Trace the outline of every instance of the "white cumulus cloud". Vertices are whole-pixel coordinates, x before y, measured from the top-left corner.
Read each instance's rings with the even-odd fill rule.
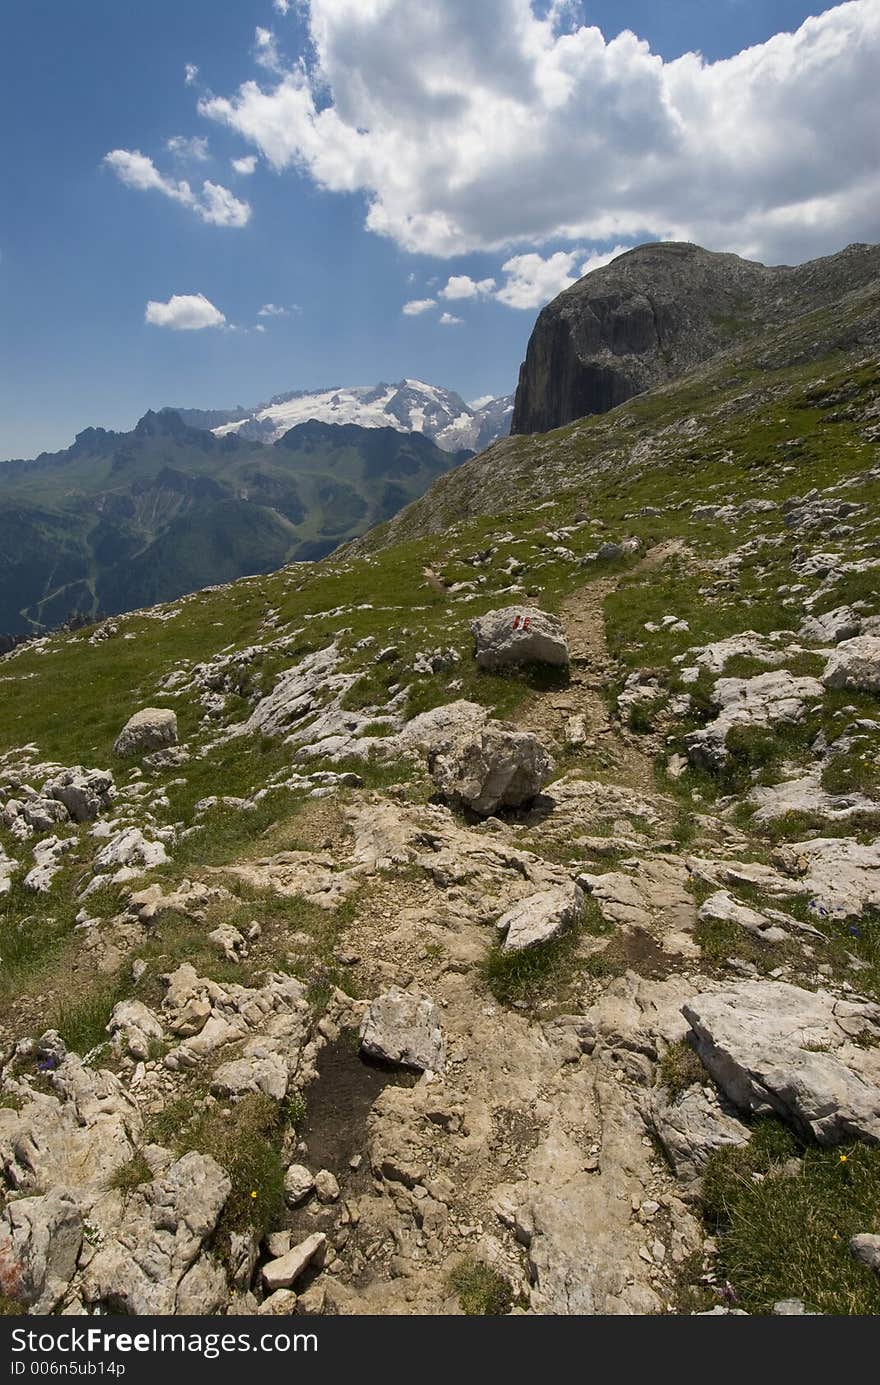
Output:
[[[478,298],[491,296],[495,290],[496,282],[494,278],[487,278],[477,281],[467,275],[450,276],[446,285],[440,291],[440,295],[449,300]]]
[[[573,272],[574,266],[579,257],[579,251],[565,252],[560,251],[546,258],[537,253],[526,253],[509,258],[501,267],[506,279],[496,295],[499,301],[512,308],[529,309],[544,305],[564,289],[572,285],[578,276]]]
[[[411,316],[415,316],[420,315],[436,307],[436,301],[433,297],[424,299],[410,300],[403,305],[402,311],[404,315]]]
[[[247,155],[231,160],[231,166],[236,173],[242,176],[249,176],[253,174],[256,168],[258,161],[257,156],[253,155]]]
[[[184,70],[184,80],[186,85],[193,85],[197,80],[199,69],[197,65],[192,63],[186,63]]]
[[[667,62],[628,29],[607,40],[597,27],[577,22],[587,7],[556,0],[542,15],[535,0],[459,0],[312,0],[301,8],[310,40],[306,62],[200,102],[201,113],[238,131],[277,169],[304,172],[322,189],[364,195],[367,227],[412,252],[443,256],[548,244],[679,238],[779,261],[832,250],[850,240],[880,240],[880,170],[876,139],[880,121],[880,0],[848,0],[729,58],[711,63],[693,52]]]
[[[448,326],[462,325],[463,319],[448,312],[444,311],[438,319],[439,325]]]
[[[221,327],[226,324],[225,315],[202,294],[192,294],[172,295],[167,302],[151,300],[147,303],[145,311],[145,321],[151,325],[169,328],[176,331],[186,330],[190,331]]]
[[[156,191],[190,209],[205,222],[218,226],[243,227],[252,215],[250,205],[236,198],[230,190],[209,180],[203,181],[201,193],[194,192],[188,181],[169,178],[160,173],[151,159],[136,150],[117,149],[109,152],[103,160],[127,186],[143,191]]]
[[[265,303],[258,311],[258,316],[263,317],[286,317],[290,315],[290,311],[288,308],[271,303]]]

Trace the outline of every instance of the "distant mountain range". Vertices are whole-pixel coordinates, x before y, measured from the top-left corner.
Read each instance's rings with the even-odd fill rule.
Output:
[[[248,409],[240,406],[230,410],[202,410],[173,406],[175,412],[191,427],[212,431],[217,437],[234,434],[251,440],[274,443],[291,427],[311,419],[327,423],[354,424],[364,428],[389,427],[402,432],[421,432],[444,450],[454,452],[464,448],[477,452],[509,433],[514,403],[513,395],[481,400],[469,405],[455,392],[412,379],[406,379],[394,384],[380,383],[374,386],[335,387],[314,391],[296,391],[274,396],[270,401]]]
[[[289,561],[315,559],[384,520],[425,492],[438,476],[473,455],[470,449],[444,450],[419,428],[382,426],[378,407],[371,425],[310,420],[288,428],[270,444],[249,438],[245,429],[194,427],[177,411],[148,412],[129,433],[87,428],[68,449],[34,459],[0,463],[0,634],[40,633],[71,618],[116,613],[172,599],[192,590],[279,568]]]

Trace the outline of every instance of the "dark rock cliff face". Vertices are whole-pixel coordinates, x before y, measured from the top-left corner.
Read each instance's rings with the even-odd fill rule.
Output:
[[[659,243],[638,247],[581,279],[542,310],[533,331],[519,377],[511,433],[544,432],[588,414],[606,412],[635,395],[681,375],[720,352],[761,331],[770,322],[807,312],[866,284],[880,275],[880,246],[853,245],[838,254],[800,266],[770,268],[734,255],[710,252],[689,243]]]

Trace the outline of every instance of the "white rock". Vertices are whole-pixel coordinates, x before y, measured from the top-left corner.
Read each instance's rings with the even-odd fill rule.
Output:
[[[563,627],[556,617],[533,607],[514,606],[491,611],[473,621],[470,626],[476,642],[475,656],[478,667],[490,669],[513,664],[542,663],[554,666],[566,666],[569,662],[569,648]]]
[[[873,1043],[880,1039],[880,1007],[869,1003],[838,1000],[826,991],[809,992],[785,982],[745,981],[723,993],[697,995],[682,1007],[682,1012],[693,1028],[697,1052],[717,1083],[738,1108],[758,1113],[776,1112],[827,1145],[858,1136],[880,1142],[880,1056],[874,1047],[862,1048],[854,1040],[866,1038]]]
[[[646,1116],[670,1160],[678,1177],[689,1183],[700,1177],[710,1154],[720,1147],[746,1145],[752,1132],[730,1112],[724,1110],[716,1097],[709,1095],[703,1087],[693,1084],[673,1099],[665,1086],[652,1091],[647,1103]]]
[[[23,1198],[11,1201],[0,1219],[0,1291],[9,1298],[29,1306],[34,1313],[51,1314],[64,1293],[75,1271],[83,1233],[83,1218],[76,1198],[69,1190],[59,1187],[51,1190],[44,1196]]]
[[[841,606],[820,616],[809,616],[800,627],[799,637],[810,642],[828,645],[851,639],[860,633],[862,624],[860,616],[849,606]]]
[[[331,1171],[322,1168],[315,1177],[314,1182],[315,1191],[319,1201],[323,1203],[331,1203],[338,1200],[340,1193],[339,1183]]]
[[[267,1288],[271,1291],[290,1288],[311,1263],[321,1263],[327,1246],[327,1236],[321,1232],[316,1232],[294,1247],[285,1255],[267,1263],[262,1269],[262,1277]]]
[[[445,1067],[445,1047],[440,1026],[439,1010],[430,998],[393,987],[373,1000],[362,1021],[360,1032],[362,1050],[370,1056],[395,1064],[442,1073]]]
[[[712,699],[720,706],[719,715],[708,726],[687,734],[683,740],[692,764],[709,769],[719,768],[727,759],[726,737],[733,727],[761,727],[798,722],[804,715],[805,702],[821,698],[823,690],[819,681],[811,677],[795,677],[786,670],[779,669],[750,678],[723,678],[716,681]]]
[[[191,1151],[172,1164],[165,1174],[135,1189],[126,1200],[123,1216],[115,1235],[100,1247],[83,1275],[83,1298],[88,1303],[131,1315],[214,1312],[221,1283],[211,1263],[201,1268],[192,1279],[188,1277],[208,1237],[212,1234],[231,1190],[231,1182],[223,1168],[209,1155]]]
[[[177,717],[173,710],[166,708],[145,708],[134,714],[123,727],[114,745],[114,753],[119,756],[141,755],[176,744],[178,739]]]
[[[491,814],[501,807],[518,807],[533,800],[555,771],[553,761],[538,739],[530,733],[512,730],[500,723],[490,722],[482,730],[471,735],[465,734],[453,741],[449,748],[428,756],[428,766],[437,787],[444,796],[483,815]]]
[[[741,927],[753,936],[767,943],[776,943],[784,941],[788,936],[785,930],[759,912],[741,904],[725,891],[719,891],[705,900],[698,913],[699,920],[704,922],[709,921],[729,922]]]
[[[576,885],[557,887],[528,896],[517,903],[498,920],[496,926],[500,934],[504,934],[503,952],[515,952],[538,946],[557,937],[576,919],[583,907],[584,897],[582,890]]]
[[[121,867],[146,869],[166,863],[168,856],[162,841],[149,841],[139,829],[134,827],[128,827],[115,834],[95,856],[93,864],[96,873],[111,871]]]
[[[822,681],[826,688],[833,689],[845,688],[852,691],[880,693],[880,637],[865,635],[841,642],[830,658],[823,674]]]
[[[149,1058],[151,1043],[164,1039],[164,1030],[156,1015],[143,1003],[133,998],[116,1003],[106,1030],[111,1035],[112,1045],[117,1054],[128,1054],[135,1059],[142,1060]]]
[[[111,807],[115,792],[112,772],[95,769],[86,771],[79,765],[61,772],[43,785],[43,794],[58,801],[65,807],[72,820],[79,823],[94,820],[105,810]]]
[[[296,1206],[303,1202],[312,1191],[315,1185],[315,1178],[303,1164],[292,1164],[286,1171],[284,1183],[285,1198],[289,1205]]]

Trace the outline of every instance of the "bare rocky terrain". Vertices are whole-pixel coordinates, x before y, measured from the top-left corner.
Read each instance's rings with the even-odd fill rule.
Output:
[[[875,1313],[880,1305],[880,511],[880,380],[876,283],[855,285],[837,304],[611,411],[550,434],[498,444],[451,475],[389,525],[321,563],[301,563],[18,648],[0,660],[0,1277],[4,1310],[39,1313],[420,1314]]]

